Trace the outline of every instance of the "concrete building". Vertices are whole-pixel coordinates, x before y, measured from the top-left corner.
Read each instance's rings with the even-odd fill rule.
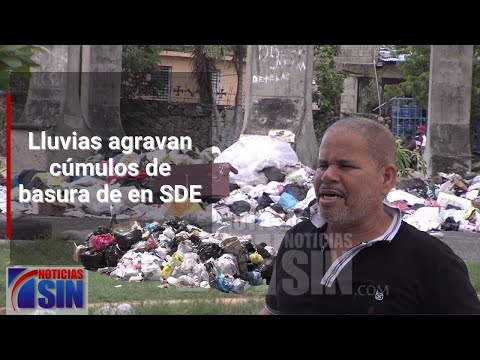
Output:
[[[372,90],[377,96],[377,101],[382,102],[384,85],[389,84],[395,84],[403,81],[402,75],[396,67],[396,62],[403,60],[395,57],[389,45],[341,45],[340,53],[337,59],[337,66],[347,74],[344,84],[344,91],[341,98],[341,111],[351,113],[364,112],[361,108],[361,98],[362,90],[368,86],[373,86]]]
[[[195,81],[192,76],[192,58],[193,46],[189,45],[180,45],[169,47],[161,53],[161,62],[159,66],[159,75],[164,77],[166,85],[166,89],[159,100],[174,102],[199,102],[199,95]],[[235,98],[237,90],[237,76],[234,65],[232,61],[232,56],[227,56],[222,60],[217,62],[216,66],[217,70],[213,75],[212,84],[215,88],[217,96],[217,105],[233,106],[235,102]],[[245,99],[246,69],[246,62],[244,62],[243,83],[243,99]]]

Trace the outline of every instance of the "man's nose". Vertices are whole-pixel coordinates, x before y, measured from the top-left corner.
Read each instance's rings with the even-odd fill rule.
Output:
[[[322,177],[321,175],[321,180],[324,182],[338,182],[339,180],[339,178],[337,168],[335,165],[329,165],[324,171]]]

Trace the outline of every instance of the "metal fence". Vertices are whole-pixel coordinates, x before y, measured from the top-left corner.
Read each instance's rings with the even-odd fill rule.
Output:
[[[426,110],[416,101],[412,98],[398,97],[392,100],[391,110],[392,124],[392,133],[396,136],[401,136],[408,132],[415,133],[417,126],[422,125],[427,126],[427,117]]]

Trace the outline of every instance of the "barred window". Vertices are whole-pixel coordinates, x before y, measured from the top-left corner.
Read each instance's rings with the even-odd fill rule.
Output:
[[[220,87],[221,70],[217,69],[212,72],[212,82],[213,96],[216,104],[217,102],[217,105],[219,101]]]
[[[155,72],[151,74],[151,93],[152,99],[160,101],[169,102],[171,101],[172,75],[172,66],[159,66]]]

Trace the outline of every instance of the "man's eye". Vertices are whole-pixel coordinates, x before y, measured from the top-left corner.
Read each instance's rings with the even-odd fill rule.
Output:
[[[318,169],[323,170],[327,168],[329,166],[325,164],[320,164],[318,167]]]

